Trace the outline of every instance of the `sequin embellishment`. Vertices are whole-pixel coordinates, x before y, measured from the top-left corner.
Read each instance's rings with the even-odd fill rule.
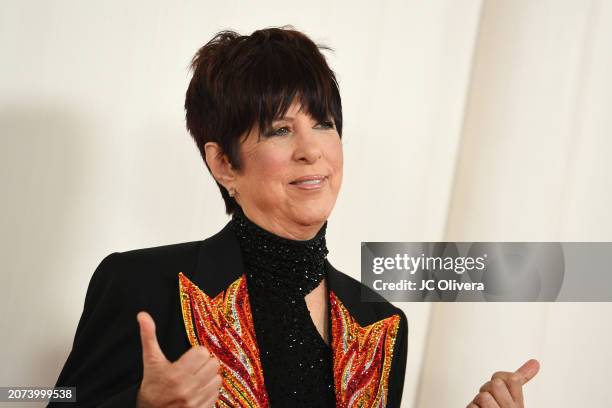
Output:
[[[191,346],[204,345],[219,361],[221,366],[222,384],[220,395],[215,406],[219,408],[232,407],[268,407],[268,401],[251,314],[245,278],[239,278],[213,299],[204,293],[183,274],[179,272],[179,282],[182,312],[186,330]]]
[[[332,324],[332,341],[335,391],[336,395],[337,407],[344,408],[361,407],[365,408],[386,406],[388,390],[388,382],[394,347],[400,321],[399,315],[394,315],[362,328],[350,315],[348,311],[331,290],[330,297]]]
[[[213,298],[209,297],[183,274],[179,272],[179,283],[183,318],[190,345],[204,345],[220,361],[223,380],[220,396],[216,403],[217,408],[251,407],[263,408],[269,406],[250,307],[245,275],[241,276],[225,290]],[[337,408],[365,408],[386,406],[389,377],[395,343],[400,321],[399,315],[394,315],[364,327],[358,324],[331,289],[329,295],[331,310],[334,383]]]

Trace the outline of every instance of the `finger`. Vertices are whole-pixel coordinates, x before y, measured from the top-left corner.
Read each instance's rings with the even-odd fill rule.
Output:
[[[513,372],[497,371],[499,372],[495,372],[491,377],[491,380],[494,380],[495,378],[499,378],[503,380],[510,377],[510,376],[514,374]]]
[[[218,398],[222,385],[222,378],[220,375],[213,372],[211,376],[204,381],[206,382],[198,381],[192,381],[190,387],[191,391],[188,393],[193,397],[191,401],[195,407],[201,408],[208,407],[213,407],[215,402]],[[201,370],[196,374],[200,376],[203,370]],[[195,375],[192,379],[196,379]]]
[[[197,345],[192,347],[180,357],[175,364],[179,369],[185,372],[193,375],[197,372],[208,362],[211,357],[210,352],[203,346]]]
[[[530,359],[517,370],[514,374],[519,374],[522,378],[522,385],[523,385],[532,379],[538,372],[540,368],[540,365],[538,361],[534,359]]]
[[[472,402],[473,403],[471,403],[465,408],[480,408],[477,405]]]
[[[213,407],[219,395],[222,384],[222,377],[214,371],[214,365],[209,363],[205,366],[212,366],[213,370],[207,374],[206,378],[197,378],[202,376],[205,369],[202,369],[195,375],[191,377],[191,382],[190,386],[191,392],[188,394],[192,396],[193,406],[200,408],[207,407]]]
[[[504,407],[513,405],[514,401],[506,384],[503,380],[498,378],[484,384],[480,389],[480,392],[487,392],[491,394],[499,405]]]
[[[515,402],[520,403],[524,403],[523,394],[523,375],[510,372],[497,372],[492,376],[492,380],[499,379],[504,381],[507,386],[512,397]]]
[[[481,393],[477,394],[473,401],[473,403],[477,405],[480,408],[500,408],[499,403],[498,405],[494,398],[489,392],[479,392]]]
[[[137,314],[137,320],[139,324],[143,356],[143,362],[145,366],[153,363],[168,362],[159,345],[156,336],[154,319],[146,312],[142,311]]]
[[[202,366],[195,374],[196,379],[201,386],[205,385],[213,379],[216,375],[220,375],[221,371],[220,370],[220,364],[218,360],[213,357],[208,360],[205,365]]]
[[[210,408],[214,407],[215,403],[219,396],[222,384],[222,379],[218,374],[207,386],[206,385],[202,394],[207,396],[204,402],[203,407]]]

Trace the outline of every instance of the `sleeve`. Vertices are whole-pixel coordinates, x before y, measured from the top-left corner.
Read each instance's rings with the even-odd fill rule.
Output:
[[[387,407],[390,408],[400,408],[404,386],[407,356],[408,334],[408,323],[404,312],[399,309],[398,310],[400,317],[400,325],[398,331],[391,370],[391,377],[389,387],[389,393]]]
[[[142,377],[142,366],[138,325],[136,318],[136,307],[131,303],[124,283],[126,271],[122,269],[121,254],[116,252],[105,257],[96,269],[89,283],[82,314],[77,327],[72,349],[56,383],[56,387],[76,387],[76,402],[70,406],[83,407],[135,407],[137,394]],[[48,408],[66,406],[65,404],[50,402]]]

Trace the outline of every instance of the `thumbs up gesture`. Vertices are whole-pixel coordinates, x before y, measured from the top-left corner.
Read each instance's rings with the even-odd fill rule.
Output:
[[[537,360],[532,359],[523,364],[516,372],[496,372],[487,383],[482,386],[479,393],[466,408],[524,408],[524,403],[522,387],[538,373],[540,366]]]
[[[178,407],[193,407],[204,408],[213,407],[218,396],[222,380],[218,372],[220,365],[217,359],[213,357],[204,346],[195,346],[186,352],[175,362],[170,362],[163,353],[158,343],[155,332],[155,324],[151,316],[145,312],[140,312],[137,316],[140,332],[144,373],[137,399],[137,408]]]

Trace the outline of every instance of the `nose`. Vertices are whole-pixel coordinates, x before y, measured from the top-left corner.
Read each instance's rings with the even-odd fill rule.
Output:
[[[322,147],[320,142],[317,137],[316,130],[308,127],[304,128],[295,129],[295,135],[294,142],[295,140],[294,159],[296,160],[310,164],[315,162],[322,157]]]

